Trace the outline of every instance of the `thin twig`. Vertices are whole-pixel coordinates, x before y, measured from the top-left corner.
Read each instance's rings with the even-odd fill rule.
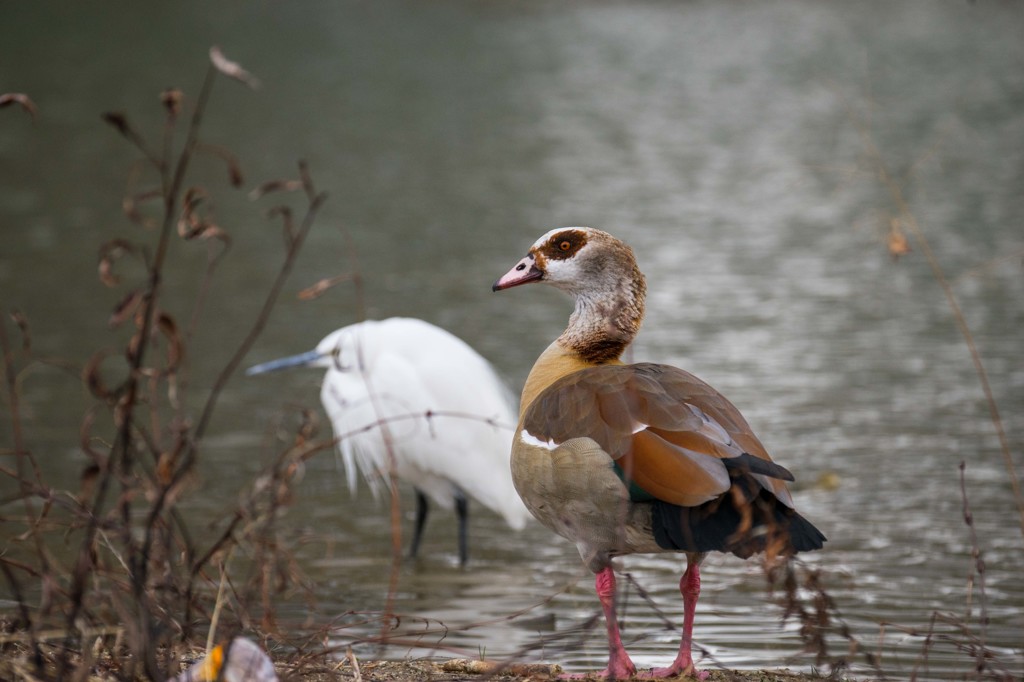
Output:
[[[972,564],[969,572],[967,590],[968,598],[965,622],[971,622],[971,599],[976,576],[979,595],[979,605],[980,609],[978,642],[979,642],[977,670],[981,671],[985,665],[983,654],[986,640],[987,628],[989,621],[987,607],[987,599],[985,587],[985,565],[979,545],[967,494],[965,479],[966,463],[962,461],[959,466],[963,519],[969,530],[971,549]]]
[[[221,578],[219,582],[218,591],[207,637],[205,651],[210,652],[216,639],[216,633],[219,621],[220,613],[223,606],[225,589],[227,578],[227,572],[226,567],[230,559],[231,551],[229,550],[228,554],[222,562],[220,567],[221,573]]]
[[[41,518],[37,514],[30,495],[26,467],[32,468],[37,485],[42,487],[42,476],[39,466],[25,442],[21,419],[20,395],[18,391],[17,373],[14,360],[14,351],[9,342],[5,322],[0,319],[0,351],[2,351],[4,375],[7,392],[14,445],[17,474],[22,500],[26,515],[26,522],[36,547],[36,553],[40,561],[43,572],[49,575],[51,566],[41,536],[36,530]]]
[[[942,290],[957,326],[963,337],[983,391],[993,425],[996,432],[1019,518],[1019,529],[1024,536],[1024,499],[1004,425],[983,361],[954,291],[903,193],[902,187],[893,177],[865,125],[855,118],[862,142],[882,183],[886,187],[904,225],[909,229],[930,267],[934,278]]]

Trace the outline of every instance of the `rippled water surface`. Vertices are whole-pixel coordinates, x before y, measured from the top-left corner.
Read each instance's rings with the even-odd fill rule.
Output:
[[[161,120],[156,94],[171,84],[196,93],[213,43],[261,78],[260,91],[218,82],[203,135],[236,151],[248,186],[293,173],[295,159],[305,158],[330,198],[268,329],[250,355],[251,362],[308,350],[326,333],[358,318],[357,298],[346,284],[309,303],[294,298],[300,288],[348,270],[350,253],[339,226],[349,229],[365,279],[368,316],[419,316],[456,332],[487,356],[518,391],[534,359],[564,325],[570,305],[559,293],[539,288],[492,294],[489,287],[551,226],[586,224],[612,231],[632,244],[649,282],[648,318],[632,355],[683,366],[716,386],[741,408],[776,459],[796,473],[795,503],[830,538],[825,550],[809,557],[857,639],[880,652],[886,675],[906,678],[920,661],[923,633],[935,612],[989,617],[984,640],[1017,675],[1024,669],[1024,542],[1000,448],[970,355],[919,242],[897,263],[884,244],[896,208],[875,164],[878,151],[935,252],[977,343],[1019,468],[1024,437],[1024,7],[1005,2],[677,2],[270,2],[142,4],[9,3],[1,9],[0,92],[27,92],[40,107],[36,124],[15,109],[0,109],[0,306],[22,309],[31,321],[35,353],[81,365],[97,347],[116,343],[105,322],[119,295],[97,283],[95,253],[102,242],[137,230],[121,216],[120,201],[135,153],[99,119],[103,111],[122,110],[149,131]],[[584,629],[599,608],[574,547],[535,524],[518,534],[475,507],[470,569],[456,568],[454,518],[434,512],[419,562],[402,565],[394,605],[403,644],[385,649],[360,644],[366,656],[527,654],[580,670],[604,666],[603,628]],[[287,515],[321,620],[340,617],[339,641],[375,634],[388,589],[390,545],[388,509],[364,488],[352,499],[336,462],[328,455],[310,460]],[[206,388],[259,308],[281,256],[279,229],[221,179],[218,162],[206,158],[197,178],[214,188],[216,217],[235,240],[194,338],[191,383]],[[317,371],[233,380],[215,417],[189,513],[220,519],[231,510],[241,483],[270,461],[275,428],[296,405],[317,406]],[[714,555],[706,563],[694,637],[712,666],[812,668],[792,620],[783,622],[757,564]],[[25,428],[52,484],[74,488],[85,459],[78,449],[77,424],[90,401],[73,376],[41,368],[23,381]],[[635,556],[623,565],[661,611],[655,611],[627,581],[624,635],[638,665],[667,664],[677,645],[679,558]],[[203,246],[176,246],[168,304],[189,311],[205,258]],[[961,515],[960,461],[986,567],[984,593],[968,593],[972,539]],[[971,669],[969,657],[941,643],[930,651],[926,677],[955,677]],[[283,601],[281,618],[309,613],[306,601]],[[0,448],[10,448],[10,420],[1,420]]]

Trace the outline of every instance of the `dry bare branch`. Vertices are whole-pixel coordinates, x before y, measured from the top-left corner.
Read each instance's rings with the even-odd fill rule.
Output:
[[[102,119],[118,131],[123,136],[131,142],[146,158],[149,162],[158,168],[162,165],[160,158],[155,154],[150,149],[144,138],[139,134],[129,122],[126,115],[122,112],[103,112]]]
[[[904,188],[890,170],[865,121],[858,119],[851,111],[850,116],[860,136],[863,149],[881,184],[888,192],[897,213],[895,220],[909,232],[928,264],[934,279],[945,296],[948,307],[962,336],[988,407],[990,419],[999,442],[1000,449],[1017,512],[1019,530],[1024,536],[1024,496],[1003,420],[983,361],[972,333],[952,285],[933,250],[924,230],[919,223],[904,193]]]

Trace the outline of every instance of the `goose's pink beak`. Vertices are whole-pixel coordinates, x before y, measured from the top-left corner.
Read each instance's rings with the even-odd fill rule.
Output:
[[[543,271],[537,267],[535,259],[533,255],[527,255],[514,266],[511,270],[496,281],[492,287],[492,291],[498,291],[540,280],[543,276]]]

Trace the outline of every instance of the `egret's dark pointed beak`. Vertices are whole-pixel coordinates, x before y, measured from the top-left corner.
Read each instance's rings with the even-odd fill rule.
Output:
[[[248,368],[245,373],[249,376],[269,372],[300,366],[312,366],[324,356],[319,352],[315,350],[301,354],[278,359],[259,364]]]
[[[543,271],[537,267],[534,256],[532,254],[525,257],[507,273],[497,280],[492,287],[492,291],[498,291],[540,280],[543,278]]]

